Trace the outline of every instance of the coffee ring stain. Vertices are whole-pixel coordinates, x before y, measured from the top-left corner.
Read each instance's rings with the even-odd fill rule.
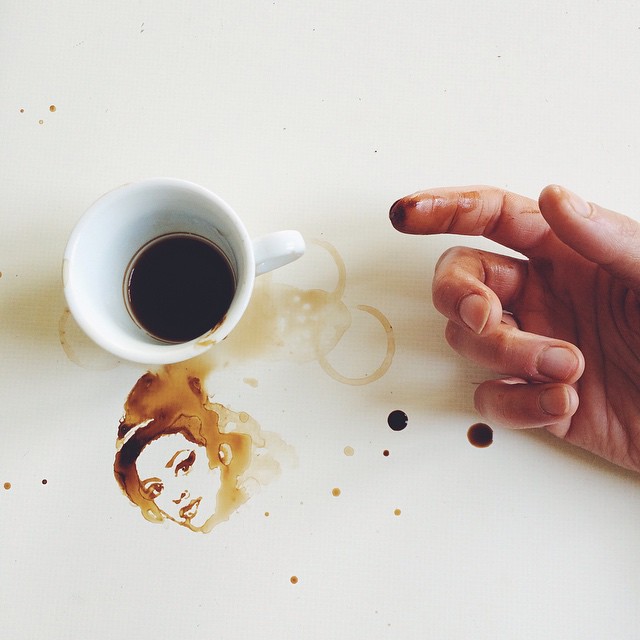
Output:
[[[356,308],[368,313],[378,319],[385,331],[387,342],[385,355],[382,362],[374,372],[365,376],[356,378],[349,378],[339,373],[328,361],[325,354],[321,352],[318,355],[318,361],[325,372],[331,377],[341,383],[355,386],[369,384],[381,378],[388,370],[393,360],[395,352],[395,339],[391,324],[381,311],[373,307],[366,305],[358,305]]]
[[[61,314],[58,324],[59,339],[63,350],[70,361],[84,369],[98,371],[105,371],[113,369],[120,364],[119,360],[99,347],[85,335],[73,318],[68,308]]]
[[[326,250],[333,259],[338,273],[338,277],[336,285],[333,291],[328,293],[334,300],[341,300],[344,296],[346,285],[346,266],[342,257],[334,246],[327,241],[319,239],[312,239],[309,242]]]

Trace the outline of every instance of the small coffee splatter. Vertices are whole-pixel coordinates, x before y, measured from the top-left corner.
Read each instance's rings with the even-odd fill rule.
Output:
[[[383,452],[383,456],[388,457],[390,455],[390,451],[386,449]]]
[[[270,516],[270,512],[266,511],[265,510],[264,515],[265,517],[269,517]]]
[[[290,580],[291,584],[297,584],[299,581],[298,577],[294,575],[290,577]]]
[[[479,448],[485,448],[489,446],[493,443],[493,429],[488,425],[484,423],[476,423],[469,428],[467,432],[467,438],[472,445]]]
[[[4,485],[3,484],[5,490],[10,490],[12,485],[11,484],[10,482],[5,482]]]
[[[48,481],[47,479],[42,479],[42,481],[41,481],[43,485],[45,485],[49,482]]]
[[[353,447],[349,446],[345,446],[344,451],[345,456],[346,456],[350,457],[354,455],[355,451],[354,451]]]
[[[56,111],[56,106],[52,104],[52,105],[49,106],[49,111],[53,113],[54,112]]]
[[[38,122],[41,126],[44,122],[41,118]]]
[[[19,111],[20,113],[24,113],[25,111],[25,109],[24,108],[20,108]]]
[[[256,388],[258,385],[258,380],[254,378],[246,377],[248,378],[243,378],[243,382],[249,386]]]
[[[387,421],[390,428],[395,431],[400,431],[406,428],[408,423],[408,416],[404,411],[400,410],[393,410],[388,416]]]
[[[332,489],[332,495],[335,497],[337,497],[341,495],[341,491],[338,487]]]
[[[401,509],[397,508],[394,511],[394,515],[396,516],[400,516],[401,514]]]

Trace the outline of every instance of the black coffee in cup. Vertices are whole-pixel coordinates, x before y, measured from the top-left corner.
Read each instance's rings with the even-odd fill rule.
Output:
[[[195,234],[178,233],[159,237],[146,244],[133,258],[126,273],[124,285],[128,310],[135,322],[150,335],[161,341],[171,343],[187,342],[203,335],[218,325],[224,318],[234,297],[236,286],[234,273],[228,260],[221,250],[208,240]]]

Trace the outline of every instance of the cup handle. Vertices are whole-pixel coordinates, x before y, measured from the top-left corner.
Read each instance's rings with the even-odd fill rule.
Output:
[[[305,252],[305,242],[302,236],[298,231],[292,230],[285,230],[266,235],[253,240],[253,245],[255,261],[255,275],[258,276],[283,266],[300,258]]]

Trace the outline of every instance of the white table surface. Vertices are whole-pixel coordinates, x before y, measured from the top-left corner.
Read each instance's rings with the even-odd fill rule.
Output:
[[[0,201],[0,635],[4,638],[399,638],[630,639],[640,637],[640,479],[542,434],[496,430],[492,447],[471,447],[465,432],[478,418],[472,408],[473,385],[488,374],[458,359],[441,338],[444,322],[430,306],[430,278],[439,253],[452,244],[489,245],[481,239],[403,237],[391,228],[386,212],[399,196],[431,186],[488,183],[535,197],[547,183],[558,182],[608,207],[636,216],[640,173],[640,5],[634,1],[562,0],[529,3],[395,0],[72,1],[3,0],[0,6]],[[249,414],[292,446],[298,460],[206,536],[169,523],[151,525],[125,499],[112,476],[116,431],[127,395],[146,367],[117,361],[85,341],[66,312],[60,276],[61,256],[74,223],[94,199],[119,184],[151,176],[178,176],[214,190],[235,207],[254,236],[286,227],[298,228],[310,243],[306,257],[262,283],[260,291],[332,290],[337,268],[318,240],[331,243],[346,265],[344,303],[354,322],[328,360],[346,376],[370,374],[384,355],[384,330],[358,304],[377,308],[392,324],[397,352],[386,375],[369,385],[351,386],[327,376],[317,361],[273,344],[245,350],[228,345],[210,353],[205,388],[216,402]],[[385,421],[394,408],[407,412],[408,428],[393,433]]]

